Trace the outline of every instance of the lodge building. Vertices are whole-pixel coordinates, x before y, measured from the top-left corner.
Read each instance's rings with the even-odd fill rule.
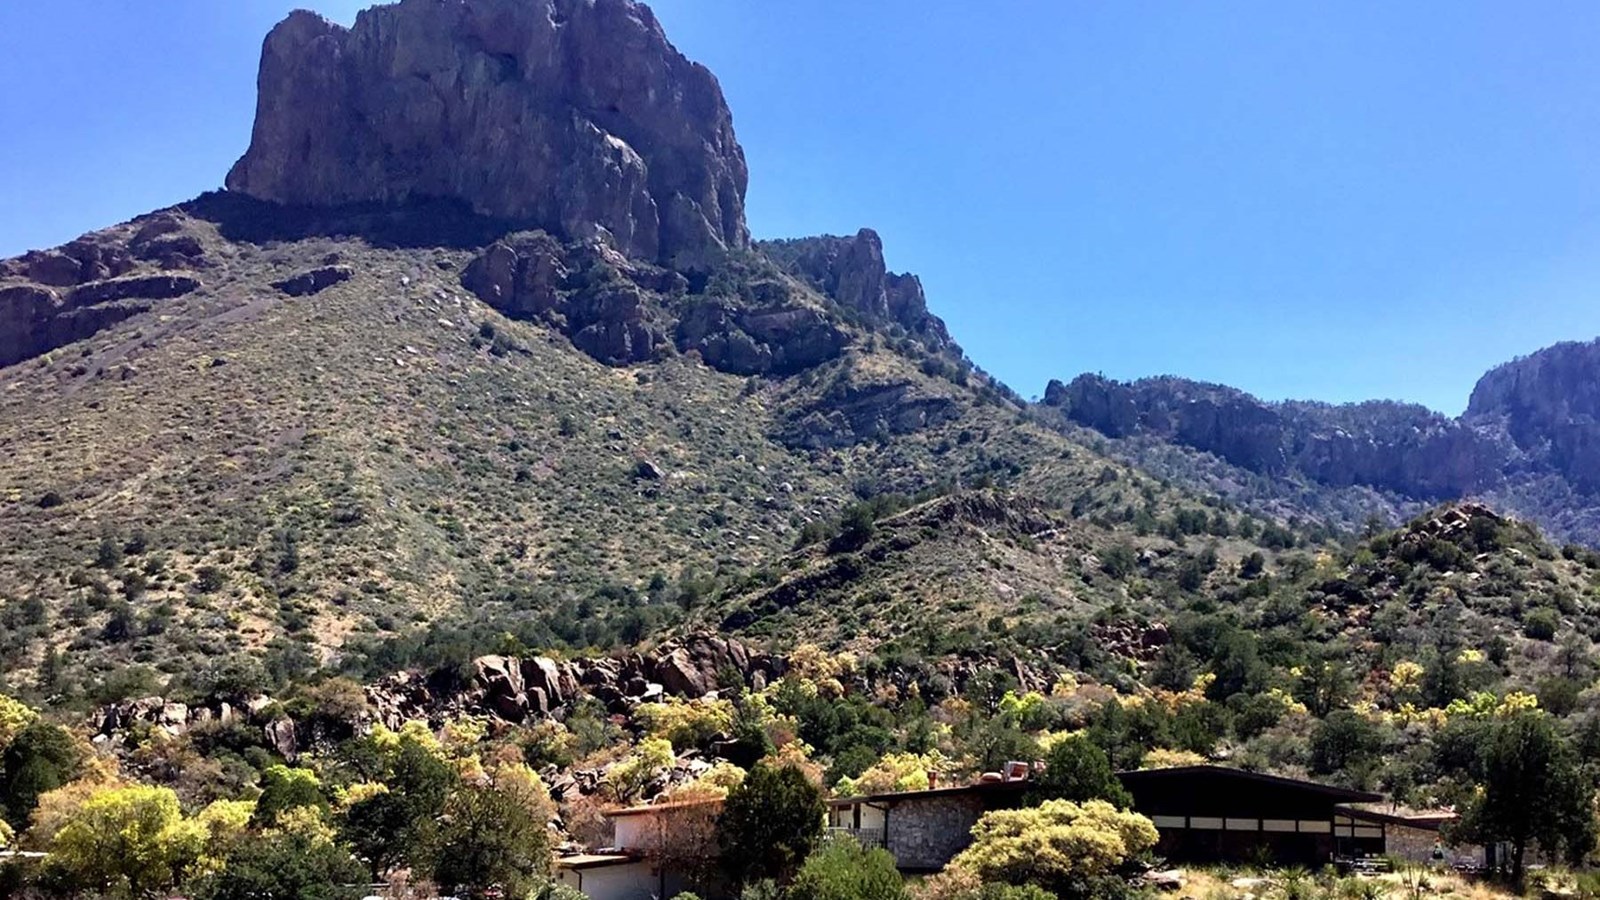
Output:
[[[1312,866],[1379,856],[1403,849],[1390,843],[1390,832],[1405,832],[1404,851],[1415,857],[1438,842],[1439,825],[1450,817],[1374,813],[1352,804],[1374,804],[1384,799],[1378,794],[1213,765],[1197,765],[1121,772],[1117,775],[1134,800],[1132,809],[1150,818],[1161,836],[1154,853],[1173,862],[1271,861],[1276,864]],[[971,841],[971,828],[986,811],[1023,806],[1031,787],[1024,768],[969,785],[829,800],[829,828],[891,851],[903,871],[928,872],[940,870]]]

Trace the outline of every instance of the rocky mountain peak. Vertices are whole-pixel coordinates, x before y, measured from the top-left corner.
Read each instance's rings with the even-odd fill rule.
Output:
[[[761,242],[761,249],[786,269],[873,326],[897,325],[935,351],[956,349],[942,320],[929,312],[920,279],[913,274],[888,271],[880,236],[871,228],[862,228],[852,237],[824,235],[814,237]]]
[[[426,198],[458,199],[482,215],[544,229],[574,240],[603,239],[630,257],[686,268],[700,268],[724,249],[748,244],[743,205],[748,173],[720,87],[711,72],[677,52],[648,8],[631,0],[405,0],[363,11],[349,29],[304,11],[292,13],[264,41],[258,81],[258,105],[250,147],[226,177],[228,190],[285,205],[320,207]]]

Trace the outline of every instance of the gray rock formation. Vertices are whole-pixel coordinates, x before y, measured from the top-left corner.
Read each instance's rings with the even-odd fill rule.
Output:
[[[1523,453],[1536,464],[1561,473],[1586,493],[1600,491],[1600,339],[1586,343],[1564,342],[1493,369],[1479,380],[1473,391],[1464,418],[1483,427],[1503,430]]]
[[[1491,436],[1416,405],[1374,402],[1339,407],[1314,403],[1268,403],[1229,387],[1168,377],[1121,383],[1095,375],[1083,375],[1066,384],[1053,380],[1047,387],[1043,403],[1061,410],[1070,420],[1116,438],[1145,435],[1207,452],[1249,471],[1274,476],[1298,475],[1329,486],[1365,485],[1427,499],[1455,498],[1497,484],[1507,459],[1504,448]]]
[[[1584,343],[1562,343],[1495,368],[1478,381],[1465,414],[1455,420],[1415,405],[1378,401],[1338,406],[1307,402],[1268,403],[1233,388],[1165,376],[1126,383],[1086,374],[1068,383],[1050,381],[1043,402],[1070,421],[1143,449],[1154,443],[1202,451],[1246,471],[1304,486],[1374,488],[1408,502],[1433,503],[1445,498],[1481,497],[1506,512],[1537,521],[1558,538],[1600,542],[1600,340]]]
[[[818,307],[801,301],[798,290],[784,280],[767,280],[748,285],[747,297],[685,296],[687,281],[676,272],[625,258],[597,243],[564,244],[544,232],[524,232],[507,235],[484,250],[462,271],[462,285],[488,304],[513,317],[540,321],[568,336],[577,348],[607,365],[626,365],[658,360],[672,350],[697,352],[710,367],[737,375],[790,374],[837,357],[850,342],[849,334]]]
[[[317,268],[274,283],[275,288],[290,296],[309,296],[353,277],[354,271],[349,266],[334,265]]]
[[[601,236],[629,256],[688,269],[703,267],[725,249],[749,243],[742,207],[748,174],[719,85],[710,72],[673,49],[649,8],[629,0],[405,0],[363,11],[348,29],[305,11],[292,13],[265,38],[258,82],[258,106],[251,145],[226,178],[229,190],[286,205],[324,206],[425,197],[458,199],[485,216],[533,225],[578,241]]]
[[[168,272],[150,273],[152,267],[169,269],[204,266],[202,242],[180,217],[158,214],[123,227],[83,236],[55,250],[30,252],[18,258],[0,262],[0,367],[12,365],[90,336],[129,317],[150,310],[159,301],[175,298],[199,289],[202,282],[193,275]],[[129,228],[137,229],[129,240]]]
[[[914,274],[896,274],[887,270],[881,239],[873,229],[864,228],[852,237],[824,236],[761,242],[759,248],[777,263],[874,327],[898,325],[932,351],[959,350],[951,339],[943,321],[929,312],[920,280]]]

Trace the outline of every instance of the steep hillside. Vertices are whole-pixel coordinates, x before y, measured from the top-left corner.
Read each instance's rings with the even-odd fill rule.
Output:
[[[204,285],[79,341],[3,370],[0,482],[7,486],[0,585],[7,602],[7,668],[35,663],[47,647],[77,651],[95,667],[139,659],[178,672],[189,658],[274,644],[286,664],[357,637],[398,632],[451,611],[537,610],[531,641],[587,644],[634,638],[681,613],[659,586],[753,568],[791,545],[807,521],[833,515],[856,496],[992,477],[1079,452],[1051,433],[1017,427],[1017,415],[975,375],[967,385],[924,373],[922,350],[904,356],[849,319],[835,302],[778,273],[713,277],[696,292],[674,273],[610,257],[646,285],[676,277],[670,296],[636,284],[590,248],[549,242],[561,255],[607,271],[562,297],[576,307],[621,294],[662,329],[643,360],[615,357],[604,340],[588,341],[571,311],[545,310],[522,322],[484,303],[462,284],[489,251],[378,244],[350,234],[252,242],[225,237],[269,219],[272,211],[211,198],[91,237],[108,247],[155,226],[192,244],[188,275]],[[797,318],[804,327],[770,322],[758,332],[782,359],[812,329],[829,334],[818,354],[759,376],[719,356],[672,321],[709,305],[733,313],[731,322]],[[631,315],[599,304],[597,333],[629,325]],[[596,597],[613,617],[579,614]]]
[[[876,232],[750,243],[743,217],[744,164],[715,78],[677,53],[646,8],[630,2],[405,1],[363,13],[349,30],[297,12],[266,39],[253,141],[222,191],[0,265],[0,661],[12,683],[68,699],[136,692],[242,650],[261,656],[280,679],[329,665],[372,675],[416,663],[460,662],[493,648],[624,647],[698,626],[859,648],[912,643],[934,654],[1006,645],[1114,676],[1111,628],[1217,602],[1246,617],[1265,599],[1315,593],[1304,561],[1349,551],[1321,521],[1413,512],[1436,496],[1535,489],[1586,459],[1581,429],[1551,440],[1549,422],[1589,415],[1580,390],[1569,407],[1530,412],[1556,376],[1495,377],[1466,423],[1395,405],[1267,407],[1236,391],[1167,379],[1128,386],[1088,378],[1051,388],[1044,408],[1030,408],[968,360],[927,303],[917,276],[888,272]],[[496,129],[514,129],[528,153],[507,154]],[[415,149],[409,168],[387,153],[397,145]]]

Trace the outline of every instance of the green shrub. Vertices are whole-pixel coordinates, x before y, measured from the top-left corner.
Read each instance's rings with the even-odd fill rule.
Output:
[[[832,840],[807,858],[789,889],[788,900],[900,900],[904,895],[904,885],[892,855],[883,848],[866,848],[854,839]]]
[[[1553,640],[1560,626],[1559,616],[1555,610],[1545,607],[1541,607],[1530,611],[1523,617],[1523,631],[1525,636],[1531,639],[1545,641]]]

